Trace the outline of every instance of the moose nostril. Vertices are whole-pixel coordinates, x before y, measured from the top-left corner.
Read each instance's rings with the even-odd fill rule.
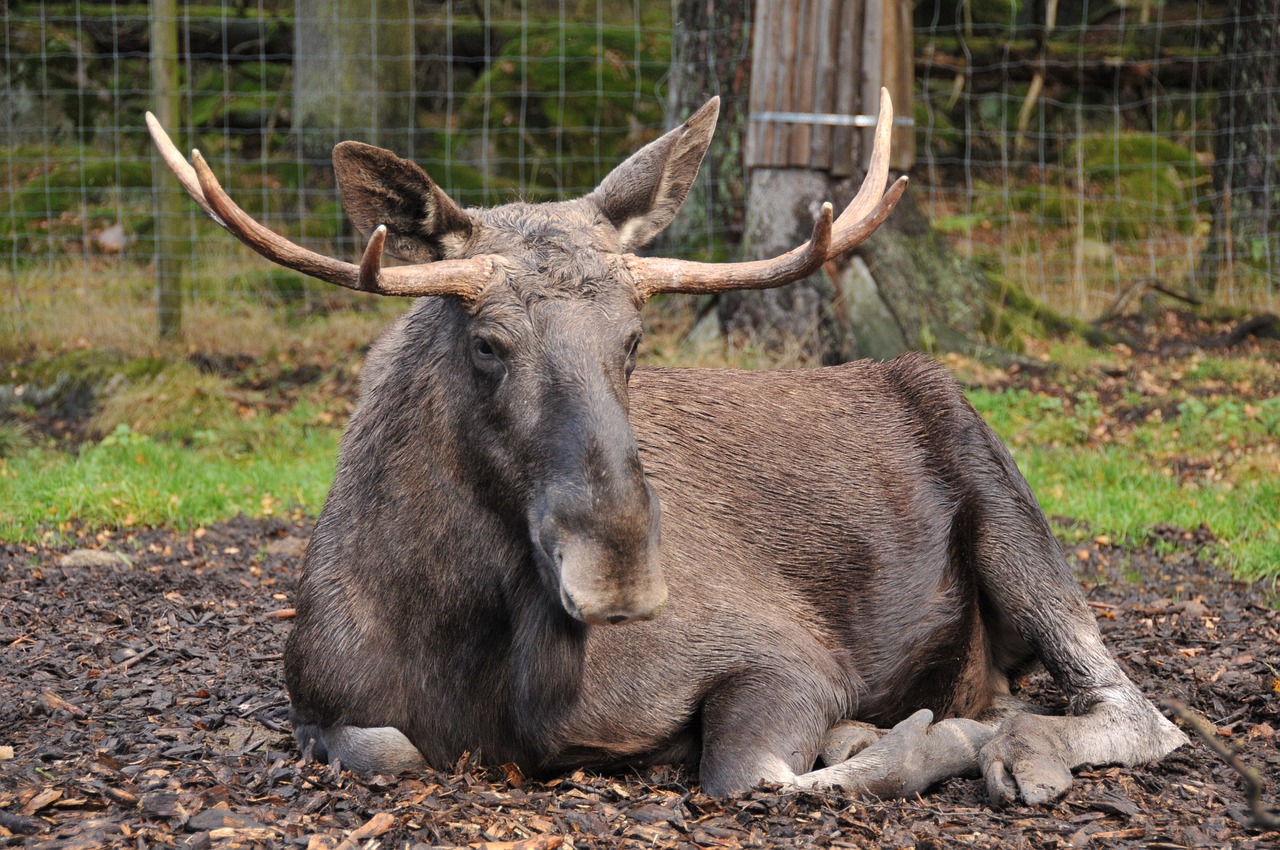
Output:
[[[607,617],[609,623],[615,625],[621,624],[629,619],[627,615],[619,614],[618,614]]]

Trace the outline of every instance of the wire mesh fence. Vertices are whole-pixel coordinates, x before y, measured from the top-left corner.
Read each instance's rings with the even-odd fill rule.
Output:
[[[324,151],[342,137],[379,143],[417,160],[450,195],[466,205],[572,197],[592,189],[609,168],[693,107],[672,78],[723,80],[726,62],[739,70],[733,87],[720,91],[726,112],[743,113],[750,76],[749,42],[685,30],[679,2],[640,0],[337,1],[237,0],[177,6],[169,23],[177,28],[178,120],[170,129],[181,148],[198,147],[237,200],[266,225],[318,250],[350,256],[355,250]],[[1275,54],[1234,52],[1222,35],[1233,27],[1275,27],[1275,21],[1202,0],[1138,0],[1045,4],[923,0],[915,5],[917,196],[959,249],[1065,311],[1093,318],[1141,280],[1191,290],[1220,215],[1223,119],[1219,107],[1232,63],[1275,63]],[[117,338],[155,336],[152,296],[157,256],[176,257],[187,306],[187,338],[198,347],[201,312],[236,310],[249,297],[303,313],[354,302],[255,260],[184,201],[177,228],[158,226],[159,194],[181,190],[156,171],[142,116],[158,99],[152,80],[152,33],[162,4],[17,2],[5,5],[0,138],[6,161],[0,181],[0,263],[7,267],[2,328],[9,336]],[[1253,205],[1235,208],[1236,221],[1254,215],[1250,240],[1230,251],[1219,299],[1275,307],[1278,288],[1276,168],[1266,167]],[[734,256],[742,217],[725,213],[724,198],[743,198],[743,173],[724,167],[704,175],[667,250],[691,256]],[[711,70],[686,67],[680,44],[693,37],[735,46],[701,53]],[[337,89],[355,113],[323,106]],[[727,27],[750,21],[750,3],[743,1]]]
[[[1252,117],[1221,108],[1242,66],[1276,67],[1276,38],[1245,49],[1227,34],[1254,28],[1275,33],[1276,15],[1204,2],[1078,2],[1041,5],[1038,17],[1021,4],[972,4],[927,0],[916,7],[916,60],[920,97],[917,107],[922,171],[935,225],[949,232],[963,251],[990,260],[1010,279],[1057,306],[1086,317],[1097,316],[1136,284],[1155,280],[1183,293],[1213,286],[1202,258],[1209,248],[1215,206],[1226,208],[1213,173],[1225,139],[1241,132]],[[1279,281],[1276,170],[1251,178],[1264,204],[1238,210],[1256,232],[1253,246],[1224,276],[1218,297],[1227,302],[1255,301],[1274,306]],[[1265,97],[1275,104],[1277,76],[1260,81]],[[1280,154],[1273,134],[1270,149],[1251,152],[1262,161]],[[1244,162],[1217,162],[1218,168],[1244,167]]]

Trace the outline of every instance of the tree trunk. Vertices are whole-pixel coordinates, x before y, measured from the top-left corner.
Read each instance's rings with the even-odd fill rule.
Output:
[[[722,97],[716,134],[681,214],[663,236],[659,253],[690,257],[712,254],[717,246],[740,243],[746,207],[742,143],[745,136],[750,50],[750,27],[752,0],[678,0],[675,11],[668,122],[673,128],[687,118],[713,94]]]
[[[956,257],[943,237],[935,232],[908,191],[890,218],[868,240],[848,254],[829,263],[820,274],[779,289],[729,294],[720,301],[720,318],[727,333],[828,364],[863,358],[888,359],[909,350],[965,350],[977,347],[976,340],[991,319],[991,298],[999,290],[977,267]],[[757,169],[752,175],[746,236],[749,257],[760,258],[785,252],[808,239],[820,201],[831,199],[839,210],[850,202],[860,183],[860,173],[838,181],[825,173],[807,169]]]
[[[410,0],[296,0],[293,123],[302,153],[309,158],[327,160],[334,144],[352,138],[384,147],[406,157],[413,157],[413,32]]]
[[[1235,18],[1226,26],[1223,53],[1228,58],[1218,99],[1214,150],[1212,218],[1209,242],[1201,257],[1194,288],[1214,293],[1222,279],[1233,280],[1244,264],[1260,269],[1273,287],[1280,278],[1280,119],[1280,0],[1239,0]]]
[[[862,117],[876,114],[880,86],[889,87],[901,125],[894,130],[893,169],[908,172],[914,157],[910,0],[828,0],[758,3],[753,23],[751,106],[746,157],[751,176],[742,252],[747,260],[777,255],[807,240],[821,202],[831,200],[839,211],[847,205],[861,183],[872,132]],[[1080,323],[1064,318],[954,254],[945,239],[935,231],[908,191],[891,217],[869,239],[810,278],[776,290],[725,294],[717,306],[723,331],[813,361],[832,363],[863,357],[887,359],[909,350],[981,350],[989,339],[1016,349],[1018,330],[1033,326],[1048,332],[1078,332],[1095,341],[1100,336]]]
[[[163,340],[175,339],[181,334],[183,298],[179,247],[186,236],[184,210],[186,206],[180,192],[169,177],[167,168],[160,157],[155,157],[152,166],[155,191],[156,286],[158,335]],[[177,3],[173,0],[154,0],[151,6],[150,46],[151,50],[150,70],[153,93],[153,108],[160,124],[174,132],[180,128],[179,114],[180,100]]]
[[[753,260],[782,253],[807,240],[820,203],[831,199],[842,210],[858,187],[869,152],[871,128],[855,129],[876,112],[881,84],[891,88],[899,119],[912,117],[910,4],[901,0],[829,0],[819,3],[760,3],[755,16],[748,163],[752,166],[743,254]],[[782,289],[728,294],[720,301],[719,314],[725,330],[773,347],[793,349],[806,358],[834,363],[859,357],[889,358],[909,349],[970,348],[983,320],[983,294],[990,286],[981,275],[955,261],[947,243],[935,233],[908,194],[888,222],[852,254],[827,264],[823,272]],[[913,154],[910,125],[894,132],[895,167],[909,167]],[[862,69],[849,64],[860,57]]]

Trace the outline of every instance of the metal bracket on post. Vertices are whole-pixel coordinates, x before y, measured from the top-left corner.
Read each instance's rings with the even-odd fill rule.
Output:
[[[877,115],[845,115],[829,113],[812,113],[765,111],[749,114],[749,121],[765,123],[794,123],[827,126],[848,126],[864,128],[876,127]],[[895,116],[893,120],[894,126],[907,127],[915,127],[915,120],[910,117]]]

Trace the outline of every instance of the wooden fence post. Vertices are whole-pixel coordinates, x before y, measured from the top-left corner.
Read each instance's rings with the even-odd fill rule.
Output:
[[[183,239],[181,197],[169,171],[158,155],[153,155],[153,191],[155,195],[155,236],[158,333],[161,339],[170,339],[180,335],[182,315],[181,262],[175,251]],[[151,0],[151,53],[150,62],[153,97],[151,108],[162,126],[176,134],[179,130],[179,103],[178,28],[176,0]]]
[[[893,142],[895,171],[907,171],[914,164],[912,32],[910,0],[761,0],[755,9],[753,79],[750,94],[750,115],[746,151],[746,168],[809,168],[840,178],[863,169],[869,153],[881,85],[890,90],[897,117]],[[853,159],[854,133],[859,140],[857,162]]]

